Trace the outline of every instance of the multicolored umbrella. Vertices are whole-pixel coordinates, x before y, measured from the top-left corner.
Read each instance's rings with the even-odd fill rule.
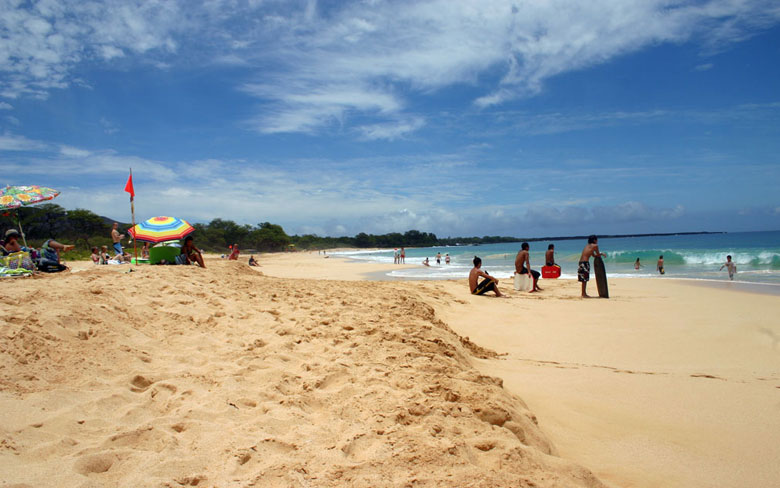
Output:
[[[0,209],[4,210],[9,209],[16,209],[22,206],[36,203],[47,200],[50,200],[60,194],[60,192],[51,188],[35,186],[8,186],[0,191]]]
[[[128,232],[138,241],[145,241],[154,243],[181,239],[188,234],[196,230],[186,221],[175,217],[159,216],[147,220],[132,227]]]
[[[34,185],[32,186],[7,186],[0,191],[0,210],[8,210],[17,209],[23,206],[34,204],[43,201],[50,200],[60,194],[60,192],[51,188]],[[26,237],[22,228],[20,219],[17,211],[17,220],[25,247],[27,246]]]

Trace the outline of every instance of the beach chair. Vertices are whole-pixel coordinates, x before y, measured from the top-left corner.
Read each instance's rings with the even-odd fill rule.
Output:
[[[181,248],[176,246],[169,246],[164,245],[160,246],[156,246],[149,249],[149,265],[159,264],[163,260],[170,264],[175,264],[176,257],[181,253]]]

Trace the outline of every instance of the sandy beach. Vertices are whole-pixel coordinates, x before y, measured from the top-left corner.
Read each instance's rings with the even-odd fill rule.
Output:
[[[780,325],[774,316],[780,297],[695,286],[683,282],[635,279],[611,280],[611,300],[581,300],[576,281],[543,281],[544,292],[537,295],[515,292],[504,282],[509,299],[470,296],[464,281],[365,281],[393,265],[356,263],[311,253],[261,255],[259,269],[209,256],[206,270],[193,267],[99,267],[76,262],[71,273],[2,281],[0,408],[4,413],[0,426],[0,486],[216,486],[486,486],[759,487],[776,485],[780,476]]]

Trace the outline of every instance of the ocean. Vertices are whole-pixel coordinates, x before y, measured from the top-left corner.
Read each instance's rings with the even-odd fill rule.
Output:
[[[734,281],[780,285],[780,231],[768,231],[671,236],[616,238],[599,238],[600,251],[607,253],[605,260],[608,276],[614,278],[682,278],[698,280],[724,281],[729,279],[726,269],[718,270],[729,254],[738,267]],[[464,246],[455,246],[406,249],[406,264],[420,265],[413,268],[393,270],[387,273],[387,278],[410,279],[454,279],[467,277],[475,255],[483,259],[483,268],[498,278],[510,278],[514,271],[514,259],[521,246],[519,242]],[[576,279],[577,264],[586,240],[530,241],[530,256],[532,269],[540,270],[548,244],[555,244],[556,261],[562,268],[562,279]],[[393,250],[332,252],[333,254],[361,261],[393,263]],[[664,255],[665,275],[661,276],[655,268],[660,255]],[[442,265],[436,265],[435,258],[437,251],[442,254]],[[643,268],[635,270],[633,265],[638,257]],[[426,256],[430,259],[431,267],[421,265]],[[451,264],[445,265],[444,254],[450,254]]]

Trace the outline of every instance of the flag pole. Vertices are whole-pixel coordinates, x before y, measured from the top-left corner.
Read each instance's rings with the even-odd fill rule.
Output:
[[[134,190],[130,195],[131,210],[132,220],[132,226],[134,229],[135,225],[134,206]],[[134,235],[133,241],[135,261],[136,268],[138,264],[137,249],[137,240]],[[132,183],[132,168],[130,168],[130,180]]]

